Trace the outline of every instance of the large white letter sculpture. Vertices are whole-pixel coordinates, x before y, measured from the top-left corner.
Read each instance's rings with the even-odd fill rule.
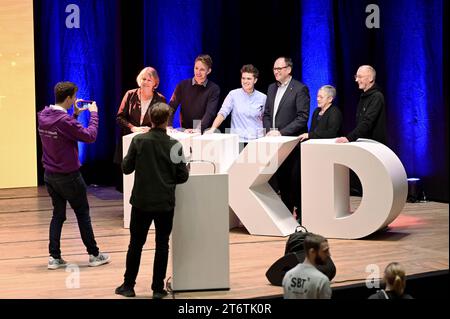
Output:
[[[268,183],[271,177],[286,158],[298,143],[298,138],[294,137],[289,137],[282,136],[278,137],[264,137],[254,141],[250,141],[229,170],[229,204],[235,213],[251,235],[285,236],[294,232],[298,224],[279,197]]]
[[[336,144],[333,138],[323,140],[312,140],[302,143],[301,177],[302,181],[302,223],[310,231],[329,238],[357,239],[367,236],[389,224],[399,215],[404,206],[407,195],[407,178],[404,167],[397,156],[387,147],[375,141],[360,138],[357,142],[352,143]],[[362,184],[363,194],[361,202],[357,210],[353,213],[349,213],[349,167],[357,174]]]

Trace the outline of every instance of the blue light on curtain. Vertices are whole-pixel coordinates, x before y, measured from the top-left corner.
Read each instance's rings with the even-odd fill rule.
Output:
[[[116,1],[65,0],[61,1],[43,0],[34,3],[39,7],[40,16],[35,18],[39,19],[40,34],[37,35],[41,51],[42,60],[38,61],[46,71],[38,81],[46,81],[46,96],[47,104],[54,104],[53,87],[58,81],[71,81],[77,84],[78,88],[77,97],[96,100],[99,108],[99,130],[97,140],[102,142],[91,144],[79,143],[79,158],[81,163],[91,160],[107,159],[112,156],[110,150],[115,141],[108,129],[115,126],[114,119],[110,117],[106,108],[113,106],[113,98],[116,90],[114,78],[115,72],[116,32],[115,28],[117,17]],[[69,5],[78,5],[80,22],[79,28],[66,24],[66,20],[74,11],[65,12]],[[80,115],[79,120],[86,127],[89,120],[89,112],[85,111]]]
[[[302,82],[309,86],[311,99],[309,125],[310,126],[313,111],[317,106],[317,102],[316,97],[318,89],[322,86],[328,84],[335,86],[334,82],[335,76],[334,31],[333,0],[305,0],[301,2],[301,52],[302,74]]]
[[[422,177],[429,177],[439,175],[438,168],[443,164],[442,148],[435,145],[444,145],[444,138],[442,134],[444,130],[443,108],[442,69],[442,11],[443,5],[441,0],[430,1],[418,0],[400,0],[396,1],[380,1],[381,23],[381,29],[384,35],[384,56],[386,76],[386,94],[388,98],[388,110],[391,147],[396,150],[409,176]]]
[[[194,60],[196,56],[202,52],[202,34],[203,30],[202,17],[202,0],[144,0],[144,61],[147,66],[152,66],[156,68],[160,77],[160,85],[158,90],[169,100],[178,82],[184,79],[193,77]],[[179,108],[174,119],[174,128],[179,126]]]

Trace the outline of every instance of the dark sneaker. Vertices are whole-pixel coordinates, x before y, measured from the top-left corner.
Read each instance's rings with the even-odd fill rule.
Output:
[[[115,290],[115,294],[121,295],[127,297],[135,297],[136,295],[133,287],[125,286],[127,285],[123,284],[122,285],[116,288]]]
[[[162,299],[168,295],[168,292],[165,290],[161,290],[163,291],[157,291],[159,292],[155,291],[153,293],[153,297],[151,298],[156,299]]]
[[[61,258],[57,259],[50,256],[49,258],[48,265],[48,269],[54,270],[59,268],[64,267],[67,265],[66,261],[65,261]]]

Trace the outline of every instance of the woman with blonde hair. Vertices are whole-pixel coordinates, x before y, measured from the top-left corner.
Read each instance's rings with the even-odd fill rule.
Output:
[[[114,157],[114,162],[118,167],[116,179],[116,187],[121,193],[123,188],[122,181],[122,172],[120,168],[123,156],[122,151],[122,137],[128,134],[137,132],[144,133],[149,131],[151,127],[150,112],[151,108],[157,103],[166,102],[165,97],[156,90],[160,83],[160,79],[157,70],[152,67],[145,67],[138,73],[136,80],[138,87],[127,91],[122,100],[117,113],[116,120],[120,128],[120,135],[117,141]]]
[[[386,285],[385,290],[380,290],[376,293],[370,296],[369,299],[414,299],[409,295],[404,293],[405,288],[406,284],[406,280],[405,271],[402,265],[396,262],[392,262],[386,266],[384,273],[384,281]]]

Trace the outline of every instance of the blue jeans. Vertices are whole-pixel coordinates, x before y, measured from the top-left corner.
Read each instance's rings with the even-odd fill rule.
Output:
[[[49,194],[52,200],[53,208],[53,215],[50,225],[49,238],[49,254],[54,258],[61,258],[60,241],[63,224],[66,219],[66,205],[67,201],[75,212],[82,240],[89,254],[96,256],[100,253],[94,237],[89,211],[89,206],[87,198],[86,185],[82,176],[79,171],[71,173],[50,173],[46,172],[44,176],[44,180]]]
[[[138,274],[143,246],[144,246],[151,223],[155,221],[155,242],[156,242],[154,263],[153,264],[153,275],[151,289],[156,292],[161,292],[164,288],[164,281],[166,274],[168,261],[169,245],[169,239],[172,229],[173,224],[174,210],[157,212],[144,211],[132,206],[130,226],[130,240],[126,260],[126,271],[124,277],[125,286],[134,287],[136,278]]]

